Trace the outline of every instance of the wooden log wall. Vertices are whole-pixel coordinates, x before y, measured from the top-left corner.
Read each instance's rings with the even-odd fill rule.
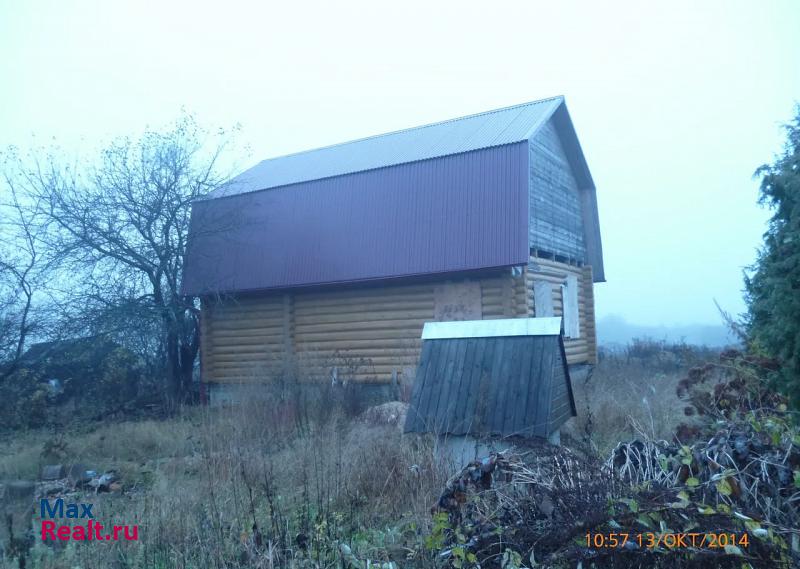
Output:
[[[434,283],[296,293],[295,295],[294,332],[294,343],[301,374],[330,379],[331,369],[336,368],[337,380],[348,381],[391,380],[393,371],[402,374],[413,374],[420,348],[420,336],[424,322],[434,320]]]
[[[400,379],[413,377],[421,346],[420,336],[425,322],[435,320],[437,312],[436,287],[447,286],[448,281],[418,283],[248,295],[217,302],[204,300],[201,324],[201,361],[203,381],[226,383],[261,381],[280,374],[294,373],[300,380],[329,381],[335,368],[338,381],[391,382],[394,374]],[[578,271],[581,285],[580,311],[593,310],[590,273],[587,282],[585,269],[549,262],[540,266],[544,272],[535,273],[528,269],[516,277],[508,270],[470,280],[477,283],[475,305],[484,319],[524,317],[534,314],[531,286],[533,275],[559,284],[566,270]],[[585,333],[580,340],[566,342],[570,363],[592,359],[594,317],[590,318],[582,316],[580,329]],[[557,312],[561,310],[560,289],[554,295],[554,306]]]
[[[295,292],[284,294],[269,293],[243,296],[221,302],[204,301],[201,332],[202,374],[204,382],[234,383],[261,381],[282,373],[293,373],[301,380],[330,381],[334,367],[339,381],[391,381],[393,373],[413,376],[421,344],[420,336],[424,322],[434,320],[434,282],[417,284]]]
[[[597,356],[593,285],[591,267],[587,266],[583,267],[567,264],[540,257],[532,257],[525,272],[525,277],[528,312],[529,317],[537,316],[534,300],[534,281],[544,281],[550,283],[552,288],[552,303],[555,316],[563,316],[563,301],[561,287],[568,275],[574,275],[578,280],[578,305],[580,337],[576,339],[570,338],[565,338],[565,347],[568,363],[573,364],[584,363],[595,364]]]
[[[249,296],[217,302],[204,300],[201,334],[202,372],[204,381],[246,382],[257,381],[265,375],[271,375],[284,364],[286,358],[284,338],[286,330],[285,305],[283,295],[273,294],[256,297]]]
[[[521,274],[518,278],[512,277],[508,272],[493,278],[488,278],[481,280],[481,306],[483,319],[494,319],[526,317],[527,313],[527,303],[525,289],[525,281]]]

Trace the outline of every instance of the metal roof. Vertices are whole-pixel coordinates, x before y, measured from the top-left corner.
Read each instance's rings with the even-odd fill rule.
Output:
[[[528,263],[527,143],[516,143],[428,160],[350,174],[193,204],[188,248],[183,283],[184,293],[200,295],[219,292],[249,291],[352,282],[522,265]]]
[[[335,284],[469,271],[526,265],[529,255],[530,139],[550,120],[558,122],[570,144],[565,149],[574,169],[585,172],[587,233],[597,244],[595,258],[588,255],[596,275],[603,276],[593,186],[562,97],[558,97],[268,160],[236,178],[231,184],[212,193],[211,198],[194,202],[182,288],[185,294],[201,295]]]
[[[564,102],[563,96],[549,98],[418,127],[407,129],[266,160],[231,180],[229,184],[209,194],[208,198],[218,198],[308,181],[332,177],[503,145],[528,140]]]
[[[535,318],[522,318],[458,321],[426,322],[423,329],[422,340],[480,337],[502,337],[548,335],[559,335],[561,328],[561,317],[539,317]]]

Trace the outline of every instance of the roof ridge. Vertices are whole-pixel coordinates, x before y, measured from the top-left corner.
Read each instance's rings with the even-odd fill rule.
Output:
[[[481,112],[466,115],[449,119],[377,134],[323,146],[276,156],[262,160],[257,164],[261,164],[271,161],[309,153],[359,142],[397,134],[405,132],[423,129],[463,120],[528,106],[536,104],[540,104],[560,99],[564,100],[563,94],[526,102]]]

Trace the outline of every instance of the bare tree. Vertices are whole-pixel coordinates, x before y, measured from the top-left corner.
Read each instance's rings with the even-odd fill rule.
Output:
[[[199,346],[198,309],[196,299],[182,295],[180,285],[189,230],[191,202],[222,185],[227,177],[219,173],[220,158],[229,141],[227,134],[221,131],[212,135],[201,129],[191,117],[184,117],[164,132],[148,131],[137,140],[118,139],[103,151],[97,164],[71,165],[49,153],[45,158],[35,156],[27,160],[17,157],[15,171],[8,178],[12,188],[40,204],[38,223],[47,227],[48,246],[58,251],[66,269],[63,295],[71,298],[69,306],[73,313],[80,308],[77,320],[80,326],[114,332],[114,326],[127,327],[136,322],[143,329],[159,331],[158,343],[169,394],[173,402],[183,399],[191,386],[193,369]]]
[[[55,263],[41,238],[47,228],[36,224],[36,204],[24,203],[13,187],[9,185],[0,204],[0,235],[2,239],[0,249],[0,362],[4,363],[0,376],[0,382],[14,372],[31,336],[43,333],[45,325],[42,319],[42,304],[36,302],[35,296],[45,296],[45,280]]]

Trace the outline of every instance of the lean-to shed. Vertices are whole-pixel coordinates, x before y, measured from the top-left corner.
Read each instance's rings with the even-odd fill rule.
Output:
[[[576,413],[561,332],[561,319],[557,317],[426,323],[423,330],[421,353],[404,432],[431,433],[450,437],[497,438],[553,438],[565,422]]]
[[[595,188],[563,98],[556,97],[263,161],[194,205],[182,291],[202,298],[201,377],[212,393],[227,391],[242,383],[264,381],[291,368],[303,379],[328,381],[332,378],[382,385],[412,379],[420,355],[422,327],[425,322],[563,316],[566,358],[573,365],[592,364],[596,357],[593,283],[605,280]]]

